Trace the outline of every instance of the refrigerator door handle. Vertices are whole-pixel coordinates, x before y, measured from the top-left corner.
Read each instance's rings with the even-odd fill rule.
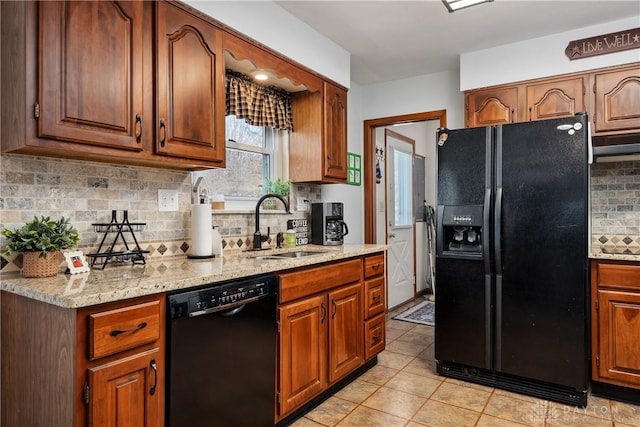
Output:
[[[491,261],[490,254],[491,242],[489,228],[490,230],[491,189],[486,189],[485,192],[483,208],[483,227],[482,236],[483,242],[482,246],[483,250],[483,257],[485,269],[485,275],[491,275]]]
[[[496,187],[496,193],[494,219],[495,219],[494,225],[495,273],[495,324],[493,368],[498,371],[502,369],[501,362],[502,342],[502,250],[501,246],[502,210],[502,204],[503,190],[501,186]]]
[[[495,246],[495,272],[498,276],[502,274],[502,259],[501,236],[501,228],[502,222],[501,218],[502,214],[502,200],[503,192],[502,187],[498,187],[496,191],[495,210],[494,214],[495,216],[494,230]]]

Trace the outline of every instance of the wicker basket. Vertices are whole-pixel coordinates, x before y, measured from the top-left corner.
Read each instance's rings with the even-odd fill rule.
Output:
[[[40,256],[41,252],[32,251],[32,252],[23,252],[23,260],[22,275],[29,278],[46,277],[54,276],[58,274],[60,263],[60,251],[52,252],[47,252],[46,258],[41,258]]]

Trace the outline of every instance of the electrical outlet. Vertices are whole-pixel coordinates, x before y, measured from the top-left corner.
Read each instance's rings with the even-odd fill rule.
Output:
[[[178,198],[178,190],[172,189],[158,189],[158,210],[162,212],[173,211],[179,211]]]
[[[296,198],[296,211],[307,211],[307,204],[304,197],[299,196],[297,197]]]

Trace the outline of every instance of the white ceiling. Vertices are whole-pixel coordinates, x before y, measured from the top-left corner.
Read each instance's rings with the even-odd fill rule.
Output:
[[[440,0],[404,1],[345,1],[291,0],[274,2],[351,53],[351,80],[358,84],[363,85],[458,69],[460,54],[589,26],[640,15],[640,0],[568,0],[500,0],[449,13]]]

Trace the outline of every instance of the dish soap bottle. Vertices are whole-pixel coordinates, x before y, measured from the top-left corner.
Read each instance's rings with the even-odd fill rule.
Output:
[[[223,257],[223,253],[222,238],[218,230],[213,225],[212,232],[212,254],[216,257]]]
[[[297,237],[295,229],[288,229],[286,232],[286,246],[289,247],[296,247]]]

